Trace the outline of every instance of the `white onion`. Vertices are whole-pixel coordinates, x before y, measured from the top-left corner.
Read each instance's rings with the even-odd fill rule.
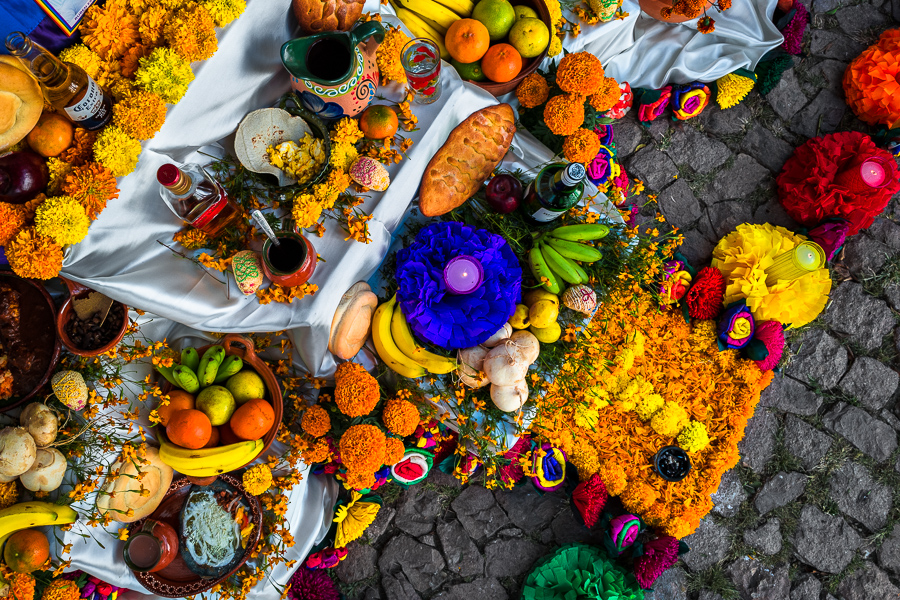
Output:
[[[518,346],[523,352],[529,364],[533,363],[537,358],[540,352],[540,344],[537,338],[530,331],[524,330],[519,330],[512,334],[510,340]]]
[[[509,340],[503,342],[489,351],[484,361],[483,369],[491,383],[500,386],[510,386],[523,379],[531,362],[527,360],[524,351],[516,344]]]
[[[509,338],[513,331],[512,327],[509,323],[505,323],[502,328],[481,344],[483,346],[487,348],[492,348],[498,345],[503,340]]]
[[[498,409],[505,412],[512,412],[518,410],[528,400],[529,390],[526,381],[523,379],[510,386],[504,386],[492,385],[490,391],[492,400]]]

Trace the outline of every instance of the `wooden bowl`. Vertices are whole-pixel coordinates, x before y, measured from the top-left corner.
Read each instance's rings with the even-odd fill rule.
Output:
[[[274,411],[274,422],[272,427],[263,438],[264,445],[258,454],[254,456],[238,469],[245,467],[267,452],[276,438],[283,416],[283,399],[279,384],[272,371],[256,353],[253,341],[239,334],[228,334],[223,337],[221,344],[226,352],[226,356],[237,355],[248,365],[258,373],[265,383],[270,401]],[[216,479],[215,475],[208,477],[188,477],[195,485],[207,485]],[[162,392],[166,394],[173,389],[173,385],[167,382],[162,388]],[[210,344],[197,349],[200,356],[214,344]]]
[[[536,71],[538,67],[547,55],[549,48],[549,43],[542,53],[536,57],[523,59],[523,66],[521,72],[509,82],[499,83],[488,81],[479,81],[467,80],[496,96],[501,96],[513,91],[526,76]],[[550,32],[551,42],[554,30],[548,8],[543,0],[512,0],[513,6],[526,6],[535,10]]]
[[[258,499],[245,491],[239,478],[228,475],[220,475],[219,479],[239,492],[250,509],[250,520],[256,525],[241,559],[230,571],[212,579],[204,579],[190,570],[180,552],[169,566],[155,572],[133,572],[140,583],[150,591],[159,596],[170,598],[181,598],[195,595],[207,591],[227,579],[247,562],[260,542],[263,519],[262,510]],[[159,507],[148,517],[169,524],[180,534],[181,529],[180,516],[193,482],[186,478],[182,478],[172,482]],[[128,525],[129,533],[138,532],[143,526],[145,518]]]
[[[87,296],[94,290],[73,281],[60,277],[68,289],[70,297],[64,302],[59,311],[56,322],[57,334],[63,346],[73,354],[84,357],[96,356],[107,352],[120,343],[123,338],[129,322],[128,317],[129,307],[121,303],[115,302],[122,305],[124,310],[122,322],[115,335],[108,343],[101,347],[93,350],[84,350],[76,346],[67,333],[66,326],[75,314],[74,310],[73,301]]]
[[[27,372],[18,376],[35,383],[26,390],[21,390],[21,395],[0,407],[0,412],[5,412],[21,405],[32,399],[49,381],[59,361],[61,350],[61,342],[55,326],[56,308],[52,299],[44,286],[35,281],[21,278],[9,272],[0,272],[0,282],[7,285],[20,293],[20,314],[28,330],[28,334],[24,338],[26,342],[34,345],[36,361],[31,363],[33,368]],[[0,353],[5,354],[11,351],[7,348]],[[18,374],[14,372],[14,379]]]

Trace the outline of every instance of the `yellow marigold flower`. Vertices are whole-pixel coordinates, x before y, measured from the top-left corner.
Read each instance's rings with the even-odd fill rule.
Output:
[[[55,579],[45,588],[41,600],[80,600],[80,591],[74,580],[59,579]]]
[[[76,167],[68,174],[62,187],[62,192],[80,202],[90,220],[96,219],[106,206],[108,200],[117,198],[119,194],[115,178],[111,171],[99,163],[93,162],[82,166]]]
[[[301,427],[303,431],[314,437],[322,437],[331,429],[331,420],[327,411],[319,405],[315,405],[306,409],[303,414],[301,421]]]
[[[96,79],[98,75],[101,65],[101,59],[99,55],[83,44],[77,44],[62,50],[59,55],[60,60],[78,65],[92,78]]]
[[[377,380],[373,377],[360,364],[348,362],[338,366],[335,372],[335,386],[334,399],[336,404],[342,413],[352,418],[368,415],[374,409],[380,398],[380,390]]]
[[[559,55],[562,51],[562,42],[559,36],[554,34],[551,37],[550,43],[548,51],[548,56],[553,57]]]
[[[355,146],[347,142],[338,142],[332,144],[331,158],[330,163],[333,169],[338,170],[344,173],[348,173],[350,168],[359,155]]]
[[[383,466],[386,438],[382,430],[373,425],[359,424],[350,427],[341,437],[339,444],[341,461],[346,467],[349,473],[366,474],[372,474]]]
[[[642,421],[646,421],[650,420],[655,412],[662,408],[665,402],[663,398],[658,394],[653,393],[645,396],[638,403],[634,410],[635,412]]]
[[[336,123],[330,135],[332,142],[345,142],[351,144],[355,144],[362,139],[364,135],[359,127],[357,120],[349,117],[344,117]]]
[[[160,5],[149,6],[141,15],[139,23],[139,31],[142,43],[148,47],[157,45],[160,41],[162,37],[164,28],[171,16],[171,11]]]
[[[100,132],[92,131],[88,131],[82,128],[76,128],[74,134],[73,143],[57,158],[73,166],[80,166],[85,164],[91,160],[93,150],[93,146]],[[67,171],[64,173],[62,167],[56,166],[60,171],[59,176],[61,185]],[[48,162],[48,166],[51,170],[51,182],[53,178],[53,171],[54,167],[52,163],[55,159],[51,158]],[[55,193],[52,189],[50,193]]]
[[[243,0],[209,0],[202,5],[209,11],[217,26],[223,27],[239,17],[244,11],[247,3]]]
[[[546,104],[543,114],[544,120],[551,132],[557,135],[567,136],[575,132],[584,123],[584,103],[581,97],[568,94],[553,96]]]
[[[61,246],[78,243],[86,237],[90,222],[84,209],[78,201],[68,196],[58,196],[49,198],[37,209],[35,219],[35,230],[38,235],[49,237]]]
[[[132,80],[120,76],[112,79],[106,86],[112,95],[114,100],[118,102],[126,98],[137,90]]]
[[[128,175],[134,171],[142,149],[140,142],[129,136],[119,127],[114,125],[103,128],[94,145],[94,159],[106,167],[117,177]]]
[[[691,421],[681,432],[677,438],[678,445],[688,453],[694,453],[704,449],[710,442],[706,427],[702,422],[696,421]]]
[[[650,422],[651,427],[659,434],[666,437],[676,437],[687,424],[689,420],[688,414],[683,407],[673,402],[665,402],[663,407],[654,414]]]
[[[579,52],[565,55],[560,61],[556,75],[556,83],[562,91],[583,96],[590,96],[598,91],[604,79],[604,70],[599,58],[587,52]]]
[[[609,494],[615,496],[622,494],[625,490],[627,485],[627,478],[624,470],[621,466],[615,465],[611,463],[607,463],[602,466],[599,471],[600,476]]]
[[[165,121],[167,108],[164,100],[156,93],[144,91],[137,91],[116,104],[114,108],[114,124],[127,134],[139,140],[144,140],[153,138],[163,125]]]
[[[399,462],[403,457],[405,453],[405,447],[402,440],[396,438],[390,437],[386,439],[384,464],[391,466]]]
[[[194,80],[194,74],[187,62],[173,50],[168,48],[157,48],[147,57],[140,59],[140,66],[135,75],[135,80],[138,86],[148,91],[158,93],[167,103],[177,103],[187,91],[188,85]]]
[[[416,430],[421,420],[419,411],[413,403],[403,398],[393,398],[388,400],[382,414],[382,421],[390,432],[402,437],[406,437],[412,435]]]
[[[537,72],[527,75],[516,88],[516,96],[522,106],[526,108],[533,108],[542,104],[547,100],[549,92],[549,86],[545,78]]]
[[[156,0],[127,0],[127,5],[129,10],[134,14],[139,16],[146,10],[152,6],[156,4]]]
[[[164,37],[172,49],[188,62],[205,60],[211,57],[217,50],[217,42],[214,21],[208,10],[203,5],[194,5],[177,11],[164,28]]]
[[[73,170],[73,165],[58,158],[54,157],[47,158],[47,165],[49,173],[49,177],[48,184],[46,189],[49,194],[60,194],[66,176]],[[76,134],[81,129],[77,129]]]
[[[25,212],[21,206],[3,202],[0,202],[0,246],[5,246],[26,224]]]
[[[407,79],[405,72],[401,65],[401,53],[403,48],[411,39],[398,27],[388,26],[383,41],[376,50],[376,60],[381,76],[382,86],[391,81],[406,83]]]
[[[188,228],[177,232],[173,236],[173,241],[180,244],[188,250],[195,250],[209,247],[209,240],[207,234],[198,229],[192,228]]]
[[[139,60],[149,55],[154,48],[140,44],[136,44],[128,49],[119,62],[121,75],[126,78],[131,78],[139,67]]]
[[[88,10],[80,27],[83,42],[101,58],[109,58],[116,59],[125,53],[128,48],[137,43],[140,37],[138,30],[138,18],[130,13],[125,5],[124,0],[109,0],[104,5],[95,4]]]
[[[295,197],[293,201],[292,215],[298,228],[306,228],[311,227],[316,224],[320,217],[323,209],[322,205],[313,194],[303,193]]]
[[[5,509],[15,504],[18,500],[18,493],[16,481],[5,483],[0,483],[0,509]]]
[[[596,157],[601,145],[598,137],[596,133],[588,129],[580,128],[566,138],[563,144],[563,151],[565,158],[571,162],[586,163],[590,162]]]
[[[242,477],[243,486],[246,491],[252,495],[258,496],[266,492],[273,485],[273,479],[271,470],[266,464],[260,464],[252,467],[245,471]]]
[[[717,79],[717,86],[718,90],[716,100],[722,109],[730,108],[737,105],[751,91],[755,84],[752,79],[731,73]]]
[[[24,278],[49,279],[57,276],[61,270],[63,258],[62,247],[51,238],[39,235],[35,231],[35,227],[26,227],[19,232],[14,239],[5,246],[6,256],[11,267],[16,274]]]
[[[561,6],[559,0],[544,0],[550,14],[550,20],[552,25],[555,26],[562,18],[562,13]]]
[[[589,101],[592,107],[599,112],[604,112],[612,108],[618,102],[621,95],[621,90],[617,81],[614,78],[604,77],[597,91],[589,97]]]

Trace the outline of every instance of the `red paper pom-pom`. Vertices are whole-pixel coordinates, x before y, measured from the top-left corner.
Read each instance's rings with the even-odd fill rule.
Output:
[[[531,439],[527,436],[520,437],[512,448],[503,457],[511,461],[509,464],[499,468],[498,473],[500,480],[505,483],[517,483],[523,479],[525,475],[523,470],[519,462],[519,458],[529,451],[531,446]]]
[[[797,148],[776,180],[779,199],[789,216],[803,225],[812,228],[827,218],[836,217],[845,219],[850,222],[849,235],[853,235],[872,224],[876,215],[881,213],[893,195],[900,190],[897,165],[890,153],[877,147],[869,136],[858,132],[839,132],[809,140]],[[846,170],[857,168],[860,159],[875,158],[885,167],[886,184],[878,188],[861,188],[857,185],[846,186],[841,183],[845,178],[838,177]]]
[[[723,303],[726,287],[726,283],[722,274],[716,267],[706,267],[697,274],[693,284],[685,296],[688,312],[691,318],[704,320],[717,318],[723,308]]]
[[[763,342],[769,353],[765,359],[755,361],[762,371],[766,371],[774,369],[778,364],[782,358],[785,342],[782,324],[777,321],[766,321],[758,323],[755,332],[754,337]]]
[[[578,484],[573,492],[572,500],[582,517],[587,527],[592,528],[598,520],[602,510],[607,502],[608,494],[604,484],[599,475],[595,473],[588,479]]]
[[[646,543],[644,547],[644,554],[634,560],[634,573],[637,581],[641,588],[646,589],[651,588],[653,584],[663,573],[677,562],[679,544],[678,540],[670,536],[665,536]]]

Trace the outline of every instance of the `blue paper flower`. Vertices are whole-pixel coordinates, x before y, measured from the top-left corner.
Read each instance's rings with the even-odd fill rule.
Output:
[[[501,236],[458,222],[441,222],[431,224],[420,231],[411,245],[398,252],[396,278],[399,285],[397,299],[410,326],[415,335],[441,348],[452,349],[473,347],[486,340],[503,326],[513,314],[521,293],[522,271],[517,258],[505,240]],[[479,260],[483,268],[483,283],[474,292],[464,295],[452,295],[443,280],[443,270],[448,261],[461,255],[469,255]]]
[[[561,449],[554,447],[548,443],[544,443],[533,451],[532,467],[535,474],[532,478],[532,483],[539,489],[545,491],[552,491],[560,488],[565,482],[566,453]]]
[[[320,118],[330,120],[338,119],[346,116],[341,105],[331,102],[326,102],[320,97],[310,92],[303,91],[299,93],[303,106]]]

